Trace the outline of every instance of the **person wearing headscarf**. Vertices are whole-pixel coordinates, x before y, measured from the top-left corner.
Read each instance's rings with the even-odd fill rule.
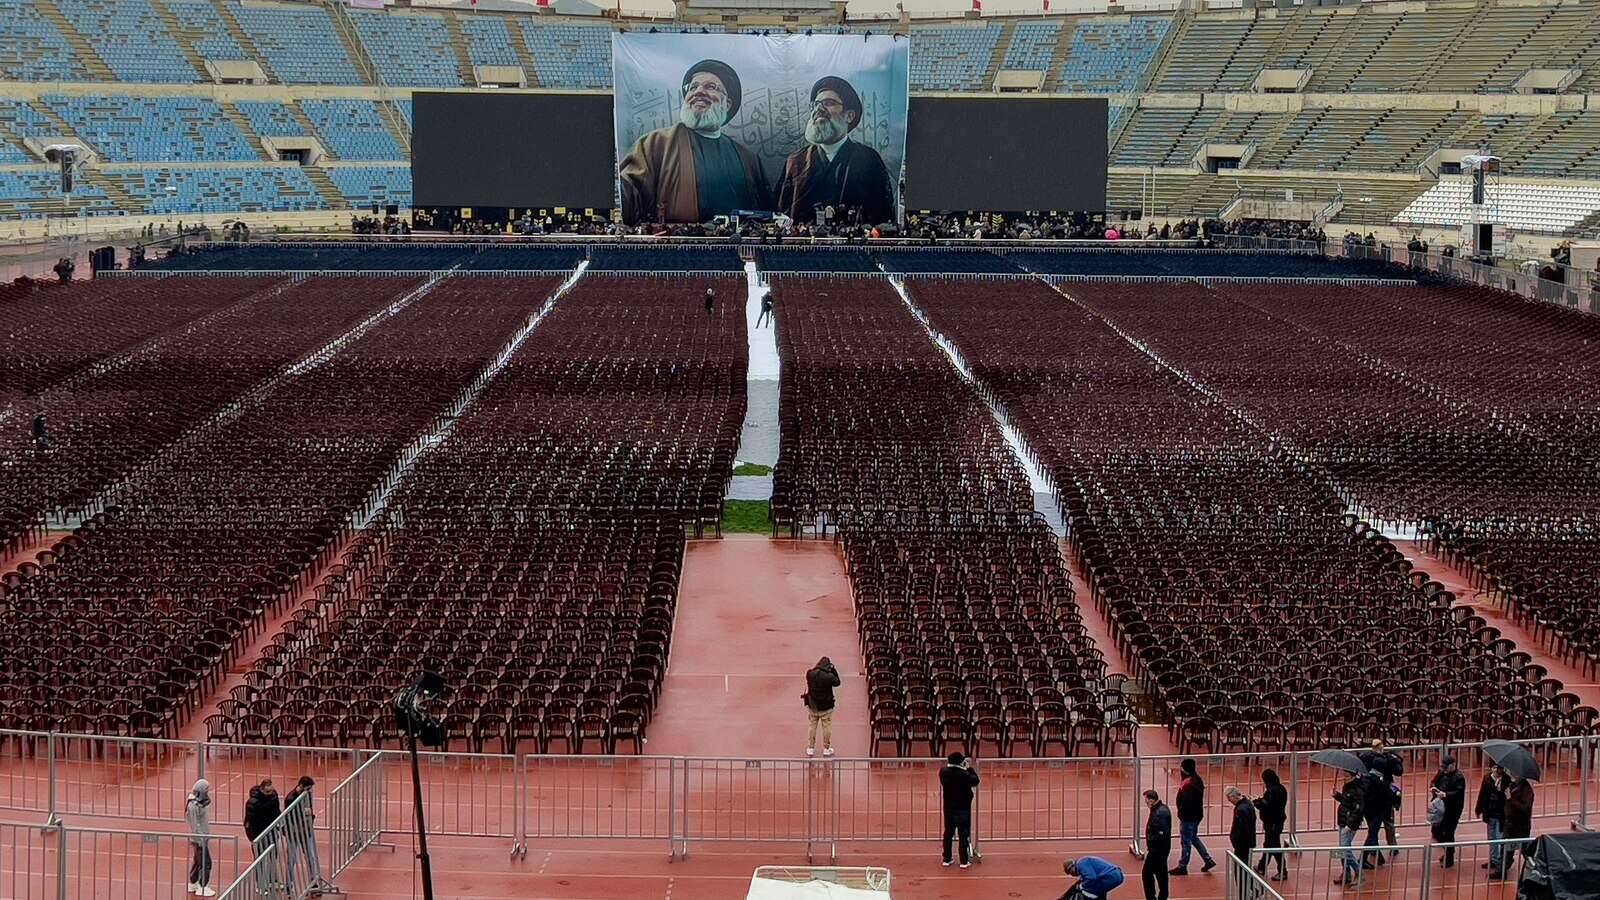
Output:
[[[758,155],[723,132],[739,111],[743,90],[737,73],[724,62],[708,59],[696,63],[685,72],[681,85],[681,101],[677,123],[642,135],[619,165],[623,223],[633,225],[643,222],[698,224],[738,210],[772,210],[770,187]]]
[[[813,221],[816,209],[839,205],[860,211],[860,223],[874,225],[896,220],[891,176],[878,152],[860,141],[849,139],[863,120],[863,102],[852,84],[836,76],[825,76],[814,83],[810,92],[811,111],[805,126],[806,145],[793,153],[786,161],[777,192],[778,210],[796,221]]]
[[[209,886],[213,865],[208,838],[211,833],[211,802],[209,781],[200,778],[194,784],[186,799],[185,818],[192,847],[192,861],[188,875],[187,891],[198,896],[207,897],[215,896],[216,891]]]

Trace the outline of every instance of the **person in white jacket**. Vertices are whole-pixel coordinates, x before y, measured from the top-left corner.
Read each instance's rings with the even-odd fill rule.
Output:
[[[188,892],[204,897],[216,896],[216,891],[209,886],[213,865],[208,839],[211,832],[211,811],[210,784],[204,779],[198,779],[187,797],[185,815],[193,851],[193,860],[190,868],[187,888]]]

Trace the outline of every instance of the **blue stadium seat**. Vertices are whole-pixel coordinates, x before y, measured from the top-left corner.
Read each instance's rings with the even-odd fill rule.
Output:
[[[403,160],[406,155],[397,143],[381,116],[375,101],[365,100],[302,100],[299,106],[316,128],[326,146],[341,159],[354,160]]]
[[[93,97],[50,95],[41,98],[70,125],[76,134],[97,149],[106,162],[253,161],[260,158],[240,131],[224,115],[219,104],[211,99],[191,97]]]
[[[328,167],[325,171],[338,189],[355,209],[369,209],[373,203],[399,205],[407,208],[412,202],[412,179],[409,165],[389,165],[391,166]]]
[[[1049,68],[1061,30],[1061,20],[1056,19],[1025,21],[1018,24],[1002,65],[1002,69],[1041,71]]]
[[[24,100],[0,100],[0,124],[21,138],[42,136],[51,130],[47,119]],[[0,164],[9,165],[36,163],[41,161],[32,156],[22,145],[0,140]]]
[[[288,105],[275,101],[241,101],[235,103],[235,107],[247,117],[253,132],[264,137],[291,137],[306,136],[306,130],[293,115]]]
[[[147,0],[56,0],[57,7],[121,81],[148,83],[194,83],[200,80],[199,73],[189,63],[176,39],[171,35]]]
[[[56,26],[41,16],[32,0],[0,0],[0,33],[6,36],[0,44],[0,77],[17,81],[90,81],[87,71]]]
[[[910,79],[912,89],[952,91],[976,91],[985,89],[984,79],[1002,33],[1002,25],[988,23],[979,28],[953,26],[913,27],[910,57]]]
[[[249,212],[322,210],[327,206],[303,170],[293,165],[242,167],[171,166],[142,171],[124,183],[130,193],[148,202],[151,214]]]
[[[384,12],[358,10],[351,13],[361,40],[385,84],[411,86],[462,87],[462,83],[455,53],[442,18],[432,15],[400,15]]]
[[[178,21],[184,34],[203,58],[214,60],[246,60],[249,56],[229,31],[216,7],[207,0],[163,0]]]
[[[278,80],[291,84],[354,85],[363,82],[326,10],[318,6],[290,7],[250,7],[229,3],[229,8],[263,56],[265,65]]]
[[[796,271],[803,272],[838,272],[843,273],[880,271],[867,251],[850,248],[798,248],[762,248],[755,251],[759,266],[762,270],[772,272]]]
[[[63,212],[63,200],[60,194],[60,173],[52,167],[35,170],[10,171],[0,170],[0,218],[32,218]],[[121,213],[110,198],[98,187],[80,180],[75,186],[72,209],[86,209],[90,215],[108,215]]]
[[[602,271],[716,271],[743,272],[743,263],[736,248],[724,245],[676,249],[626,246],[595,247],[590,258],[590,268]]]
[[[491,245],[484,248],[462,266],[465,271],[568,270],[575,268],[584,257],[584,249],[577,247],[562,247],[507,245]]]
[[[1171,23],[1168,17],[1140,15],[1082,19],[1073,34],[1070,53],[1063,64],[1059,90],[1063,92],[1089,92],[1114,93],[1131,91],[1137,87],[1140,77],[1152,60]]]
[[[885,269],[892,272],[913,273],[931,273],[938,272],[980,274],[987,273],[1018,273],[1020,269],[1002,257],[986,250],[931,250],[907,249],[894,251],[881,251],[876,255]]]
[[[609,28],[575,25],[546,25],[528,22],[523,27],[534,62],[540,87],[566,89],[604,89],[612,86],[611,58],[611,32]]]
[[[513,66],[520,67],[521,63],[513,46],[510,33],[502,18],[486,16],[463,16],[460,20],[462,30],[466,37],[470,60],[474,66]]]

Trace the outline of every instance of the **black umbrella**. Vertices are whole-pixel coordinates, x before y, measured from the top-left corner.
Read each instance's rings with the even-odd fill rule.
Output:
[[[1491,740],[1484,743],[1482,752],[1513,777],[1536,781],[1540,780],[1541,770],[1537,761],[1527,749],[1516,743],[1500,740]]]
[[[1311,756],[1311,761],[1358,775],[1366,774],[1368,767],[1355,753],[1344,750],[1329,749],[1316,752]]]

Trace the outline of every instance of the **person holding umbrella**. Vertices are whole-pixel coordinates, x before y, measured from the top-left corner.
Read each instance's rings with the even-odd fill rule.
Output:
[[[1337,818],[1340,844],[1344,849],[1344,859],[1341,873],[1333,882],[1352,887],[1359,886],[1362,879],[1362,863],[1353,849],[1355,838],[1365,823],[1367,765],[1356,754],[1342,750],[1325,750],[1315,753],[1311,758],[1312,762],[1332,767],[1348,773],[1352,776],[1332,796],[1338,804]]]
[[[1532,819],[1535,802],[1535,794],[1531,781],[1541,778],[1540,767],[1532,755],[1522,746],[1506,741],[1486,741],[1482,750],[1511,779],[1506,791],[1504,806],[1504,835],[1506,839],[1520,839],[1526,841],[1522,846],[1523,855],[1527,855],[1532,850],[1531,831]],[[1489,873],[1492,880],[1504,879],[1512,861],[1502,855],[1500,868]]]

